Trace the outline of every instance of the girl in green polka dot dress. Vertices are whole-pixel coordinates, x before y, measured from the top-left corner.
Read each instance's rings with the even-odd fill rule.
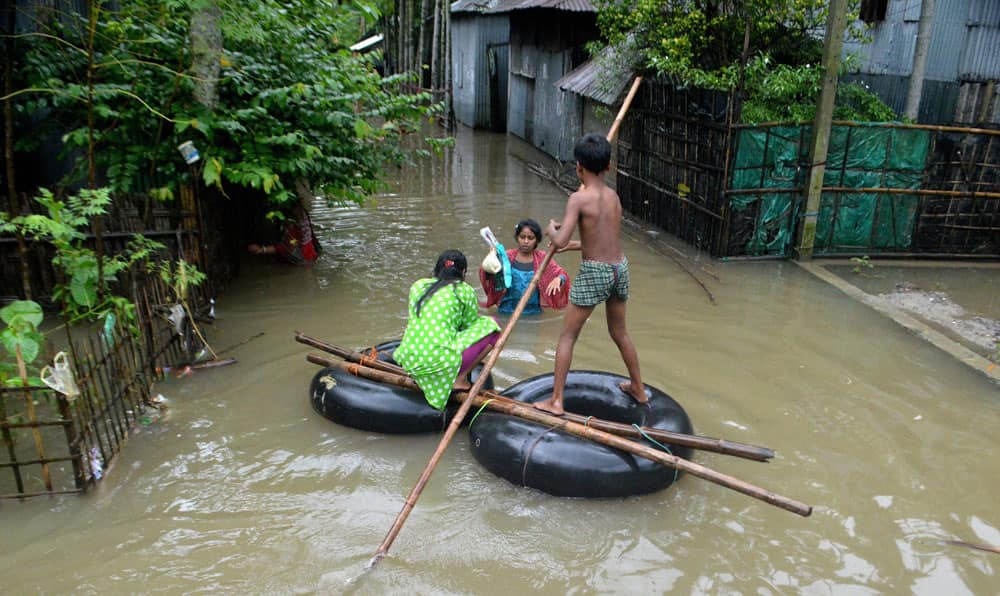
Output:
[[[466,257],[456,250],[447,250],[440,255],[434,269],[434,277],[420,279],[411,286],[409,293],[409,321],[401,342],[392,356],[416,382],[423,392],[428,403],[439,410],[444,408],[453,389],[469,389],[471,385],[468,380],[468,374],[484,357],[499,337],[499,326],[492,318],[478,315],[478,304],[474,288],[463,281],[467,267]]]

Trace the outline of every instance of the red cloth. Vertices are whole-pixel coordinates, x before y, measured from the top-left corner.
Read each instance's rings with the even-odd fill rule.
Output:
[[[540,303],[543,308],[561,309],[566,307],[569,299],[570,283],[568,274],[553,258],[541,276],[536,288],[540,295]],[[481,306],[488,307],[498,304],[506,293],[507,289],[499,290],[495,287],[493,275],[486,273],[480,266],[479,273],[480,281],[486,294],[486,301]],[[548,295],[545,291],[551,281],[564,274],[566,281],[555,295]],[[536,249],[533,254],[533,270],[537,271],[546,254],[544,251]],[[510,249],[506,251],[509,261],[514,262],[518,249]]]
[[[275,245],[275,252],[284,259],[292,263],[312,263],[319,256],[314,243],[311,225],[307,218],[303,218],[296,223],[288,223],[283,241]]]

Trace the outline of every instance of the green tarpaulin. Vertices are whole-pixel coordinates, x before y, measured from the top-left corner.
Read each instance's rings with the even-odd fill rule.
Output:
[[[770,126],[742,129],[739,133],[730,190],[758,190],[754,193],[731,195],[729,203],[735,226],[752,226],[733,236],[748,239],[743,247],[731,247],[731,254],[790,256],[796,227],[804,200],[802,192],[767,192],[774,189],[802,189],[806,182],[811,127]],[[834,126],[831,132],[823,187],[856,189],[869,188],[907,189],[919,188],[928,151],[930,135],[927,131],[878,127]],[[821,198],[814,249],[814,254],[854,252],[863,253],[907,249],[912,242],[918,196],[904,194],[824,191]]]

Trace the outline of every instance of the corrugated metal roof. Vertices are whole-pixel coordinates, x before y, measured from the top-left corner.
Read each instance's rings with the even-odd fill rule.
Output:
[[[492,8],[496,6],[502,0],[457,0],[450,5],[450,10],[452,13],[461,12],[482,12],[480,13],[490,12]]]
[[[534,8],[546,8],[574,12],[598,12],[590,0],[457,0],[449,6],[452,13],[460,12],[501,13]]]
[[[558,88],[576,93],[608,105],[613,105],[617,103],[625,89],[634,78],[635,74],[632,68],[624,64],[623,60],[618,59],[617,53],[606,49],[602,54],[586,62],[561,78],[554,83]]]
[[[498,0],[495,6],[487,11],[493,13],[508,12],[536,8],[549,8],[559,10],[574,12],[598,12],[593,4],[588,0]]]

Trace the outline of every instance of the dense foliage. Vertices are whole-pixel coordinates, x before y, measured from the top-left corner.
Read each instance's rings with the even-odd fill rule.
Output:
[[[99,260],[93,249],[86,246],[84,234],[93,218],[103,216],[111,202],[108,189],[82,190],[64,200],[56,197],[48,189],[42,189],[35,199],[44,209],[45,214],[33,214],[11,218],[0,212],[0,232],[18,232],[31,239],[50,243],[55,250],[54,265],[62,271],[65,282],[57,284],[53,299],[62,305],[62,312],[70,322],[99,319],[115,312],[130,322],[134,317],[134,305],[124,297],[108,292],[106,288],[118,280],[118,275],[138,263],[145,263],[153,253],[164,247],[140,235],[131,239],[123,251]]]
[[[598,0],[598,23],[605,42],[632,58],[640,69],[675,77],[689,85],[715,89],[741,89],[745,99],[742,116],[744,122],[807,120],[812,118],[821,81],[822,35],[827,15],[826,0],[703,0],[695,3],[685,0]],[[838,119],[887,120],[894,118],[893,111],[862,87],[846,83],[838,93]],[[846,34],[860,39],[866,31],[852,26]]]
[[[813,121],[815,114],[816,102],[822,83],[822,70],[818,64],[808,64],[803,66],[771,65],[765,57],[758,57],[750,62],[746,70],[745,85],[745,97],[742,106],[741,120],[746,123],[777,122],[787,121],[796,122]],[[857,83],[839,82],[833,117],[837,120],[870,121],[890,121],[896,118],[895,112],[876,96]]]
[[[403,162],[411,156],[401,149],[401,138],[417,130],[421,119],[434,111],[426,95],[398,93],[398,80],[382,78],[370,58],[353,54],[347,48],[378,12],[363,0],[346,5],[332,0],[218,0],[222,41],[217,105],[207,108],[195,100],[190,27],[192,12],[214,3],[209,0],[132,0],[111,11],[110,3],[90,0],[90,15],[35,13],[45,18],[35,23],[38,32],[18,38],[19,84],[16,100],[19,151],[29,151],[47,132],[62,135],[66,153],[76,165],[62,185],[106,183],[113,191],[150,191],[159,198],[172,198],[179,178],[187,169],[175,147],[191,139],[203,157],[198,169],[205,183],[224,188],[243,187],[265,193],[274,205],[290,201],[302,183],[333,200],[359,200],[377,186],[387,164]]]

